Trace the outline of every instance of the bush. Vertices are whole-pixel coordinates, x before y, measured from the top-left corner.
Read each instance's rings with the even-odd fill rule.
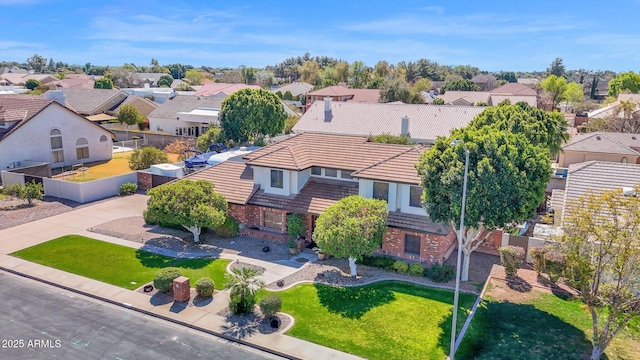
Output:
[[[564,255],[562,253],[553,251],[549,251],[544,254],[545,270],[548,275],[550,279],[553,283],[557,282],[561,275],[564,267],[565,259]]]
[[[407,273],[411,275],[420,277],[424,276],[425,269],[422,265],[417,263],[412,263],[414,264],[409,265]]]
[[[285,121],[284,132],[287,134],[292,132],[292,129],[297,123],[300,118],[296,116],[289,116]]]
[[[434,281],[439,283],[451,281],[455,278],[455,270],[453,266],[447,265],[441,265],[437,264],[425,269],[425,276]]]
[[[383,255],[385,256],[364,256],[361,263],[364,265],[380,268],[384,269],[388,271],[394,271],[394,264],[396,260],[389,256]]]
[[[248,314],[252,312],[256,302],[254,295],[245,295],[243,298],[241,295],[232,292],[230,297],[230,301],[229,306],[231,312],[236,315]]]
[[[33,206],[33,199],[42,200],[43,198],[43,185],[34,181],[30,181],[32,182],[28,182],[23,186],[19,184],[14,184],[4,189],[3,193],[6,195],[15,197],[23,200],[27,200],[29,206]]]
[[[202,298],[208,298],[212,297],[215,287],[214,281],[211,279],[207,277],[203,277],[198,280],[195,284],[196,291],[198,295]]]
[[[258,146],[262,147],[266,146],[266,143],[265,138],[262,134],[254,139],[253,144],[254,146]]]
[[[151,165],[163,163],[169,163],[168,155],[161,150],[153,146],[143,147],[144,148],[137,149],[130,155],[129,162],[129,168],[132,170],[137,170],[148,169]]]
[[[138,187],[137,184],[129,182],[122,184],[119,189],[119,193],[122,195],[135,193]]]
[[[498,250],[500,255],[501,262],[505,269],[506,276],[515,276],[517,273],[517,271],[521,266],[524,259],[525,252],[524,248],[515,246],[508,246],[504,247],[500,247]]]
[[[259,306],[261,311],[265,317],[269,318],[274,316],[280,310],[282,305],[282,301],[279,295],[275,294],[269,294],[260,299]]]
[[[232,238],[238,236],[239,232],[239,224],[235,219],[231,217],[227,217],[225,221],[222,225],[215,228],[214,229],[216,233],[219,237],[226,238]]]
[[[538,276],[545,271],[545,255],[547,251],[544,247],[532,247],[529,251],[530,255],[532,259],[533,267]]]
[[[409,266],[406,262],[401,260],[398,260],[394,262],[393,267],[395,271],[402,274],[406,273],[409,267]]]
[[[172,289],[173,280],[182,275],[181,271],[177,268],[171,267],[161,269],[155,274],[153,284],[156,289],[161,292],[170,292]]]
[[[304,219],[301,215],[295,214],[288,214],[286,220],[287,231],[291,239],[295,239],[299,236],[302,236],[306,230],[306,225]]]

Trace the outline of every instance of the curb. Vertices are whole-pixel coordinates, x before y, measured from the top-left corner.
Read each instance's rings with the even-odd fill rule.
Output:
[[[303,359],[268,348],[258,345],[204,328],[178,320],[159,314],[146,310],[135,307],[130,304],[119,302],[59,284],[30,275],[0,266],[0,271],[2,271],[52,286],[81,295],[120,307],[135,311],[142,314],[166,321],[195,330],[238,344],[245,346],[287,359],[294,360],[303,360]]]

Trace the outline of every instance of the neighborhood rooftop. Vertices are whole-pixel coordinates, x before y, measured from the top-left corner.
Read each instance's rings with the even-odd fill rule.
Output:
[[[15,124],[7,128],[0,128],[0,140],[7,136],[43,110],[54,101],[49,100],[29,98],[11,97],[0,96],[0,122],[16,122]]]
[[[635,147],[640,146],[640,135],[619,133],[611,133],[598,132],[585,134],[576,135],[571,138],[570,142],[563,146],[563,151],[572,151],[629,155],[640,155],[638,151],[634,150],[631,146],[635,145]]]

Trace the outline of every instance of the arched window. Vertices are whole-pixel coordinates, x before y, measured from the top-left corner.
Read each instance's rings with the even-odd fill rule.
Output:
[[[77,158],[78,160],[87,159],[89,158],[89,152],[88,141],[84,138],[79,138],[76,142],[76,148]]]
[[[61,131],[58,129],[52,129],[50,132],[50,143],[52,158],[52,163],[64,163],[64,156],[62,138]]]
[[[622,163],[626,164],[627,162],[627,158],[625,157],[623,157],[621,161],[621,163]]]
[[[106,135],[102,135],[100,138],[100,142],[107,142],[107,140],[108,140]]]

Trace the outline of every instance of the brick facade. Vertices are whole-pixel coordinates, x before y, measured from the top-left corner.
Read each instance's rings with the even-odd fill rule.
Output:
[[[503,234],[502,230],[493,230],[489,235],[486,242],[480,245],[476,251],[489,254],[495,255],[499,254],[497,249],[502,246],[502,234]]]
[[[252,237],[283,243],[288,241],[289,237],[286,230],[286,220],[287,210],[275,209],[252,205],[241,205],[229,203],[228,211],[228,215],[243,225],[241,233]],[[276,229],[264,227],[264,215],[265,211],[278,213],[281,217],[282,225],[280,229]]]
[[[152,188],[152,174],[150,173],[138,171],[137,176],[138,188],[144,190],[148,190]]]
[[[410,260],[424,262],[432,264],[437,263],[441,264],[447,258],[451,251],[451,249],[455,244],[456,234],[452,232],[445,236],[411,231],[397,228],[388,227],[386,232],[383,237],[383,243],[381,248],[377,252],[383,254],[389,255]],[[412,235],[420,237],[420,254],[405,253],[405,235]]]

